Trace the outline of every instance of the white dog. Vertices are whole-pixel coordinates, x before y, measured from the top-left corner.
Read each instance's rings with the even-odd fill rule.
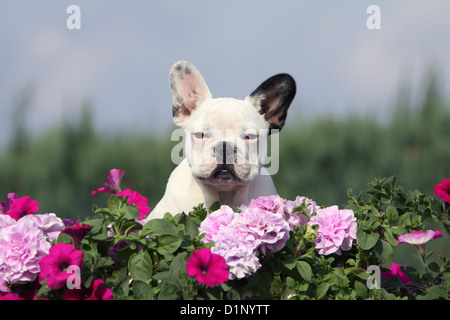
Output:
[[[248,204],[252,199],[277,193],[271,177],[262,164],[261,145],[272,132],[281,130],[285,122],[287,111],[296,93],[296,85],[294,80],[289,74],[278,74],[268,79],[243,100],[231,98],[213,98],[202,76],[194,66],[186,61],[179,61],[170,70],[169,81],[173,96],[173,114],[174,122],[186,131],[186,157],[175,169],[170,176],[164,196],[150,214],[150,219],[162,218],[167,211],[173,215],[182,212],[188,213],[193,207],[203,203],[207,209],[215,202],[228,205],[235,210],[242,205]]]

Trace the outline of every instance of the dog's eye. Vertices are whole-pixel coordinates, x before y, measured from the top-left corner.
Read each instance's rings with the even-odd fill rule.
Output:
[[[244,138],[248,141],[255,140],[259,137],[258,136],[257,134],[246,134]]]
[[[206,135],[202,132],[195,132],[191,134],[197,139],[203,139],[205,136]]]

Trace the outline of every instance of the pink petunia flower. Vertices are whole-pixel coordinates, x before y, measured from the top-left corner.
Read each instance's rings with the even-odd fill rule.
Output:
[[[189,276],[195,276],[197,281],[211,287],[221,284],[225,282],[229,279],[228,265],[226,263],[224,258],[219,255],[211,253],[211,249],[206,248],[193,251],[192,256],[188,260],[186,265],[186,269]]]
[[[439,230],[435,231],[431,230],[426,230],[428,231],[413,231],[413,232],[401,235],[398,236],[398,244],[405,243],[407,243],[416,246],[422,246],[426,244],[428,242],[435,239],[443,237],[442,236],[442,234]]]
[[[24,216],[33,214],[39,210],[39,206],[37,201],[33,199],[28,196],[25,196],[21,198],[15,198],[12,202],[9,209],[5,214],[10,216],[16,220],[16,221],[23,217]]]
[[[140,216],[138,220],[142,219],[147,215],[150,213],[151,209],[148,205],[148,199],[140,194],[139,192],[130,190],[131,189],[127,189],[125,190],[117,193],[118,196],[122,196],[124,198],[129,197],[128,200],[128,204],[130,205],[134,203],[140,214]]]
[[[316,210],[316,215],[311,218],[308,224],[312,226],[315,225],[319,225],[317,232],[318,236],[314,241],[319,254],[324,255],[335,253],[339,255],[341,254],[341,250],[346,251],[350,250],[353,242],[356,238],[356,230],[357,228],[356,219],[352,210],[339,210],[338,205]]]
[[[212,240],[216,244],[211,248],[211,252],[222,256],[229,267],[229,279],[241,279],[249,276],[257,271],[262,266],[257,256],[257,242],[254,234],[246,232],[240,229],[237,229],[231,226],[223,226],[217,234],[213,235]]]
[[[33,215],[25,216],[17,221],[7,215],[0,215],[0,291],[8,292],[7,284],[23,284],[29,282],[34,281],[40,272],[39,261],[48,253],[51,246],[46,233],[39,221],[39,217]]]
[[[270,252],[276,252],[283,248],[289,238],[290,226],[285,220],[283,215],[280,213],[274,213],[258,207],[250,207],[240,214],[233,220],[231,224],[234,228],[254,235],[256,240],[256,244],[263,254]]]
[[[442,233],[438,230],[436,231],[430,230],[424,231],[416,231],[398,236],[398,244],[405,243],[410,244],[416,247],[420,256],[425,260],[426,254],[426,250],[425,245],[430,241],[442,237]]]
[[[33,220],[37,228],[41,229],[42,231],[50,241],[56,240],[64,226],[63,220],[57,217],[55,213],[47,213],[43,214],[39,214],[29,215],[20,219],[20,220],[29,219]]]
[[[63,300],[114,300],[112,290],[104,286],[104,281],[101,279],[95,279],[91,284],[89,288],[83,286],[79,289],[66,289],[62,296]]]
[[[105,182],[104,187],[100,188],[96,190],[92,191],[92,195],[94,195],[98,193],[105,193],[116,194],[120,192],[121,191],[120,186],[122,178],[125,173],[125,171],[120,169],[111,169],[109,174]]]
[[[213,242],[213,237],[218,233],[221,228],[230,224],[233,219],[235,214],[231,207],[226,205],[222,205],[219,209],[209,214],[205,220],[203,220],[199,227],[199,234],[205,233],[206,235],[201,241],[205,243],[209,242]]]
[[[449,179],[445,179],[440,182],[440,183],[435,185],[434,190],[437,197],[442,198],[444,202],[446,202],[450,204],[450,181]]]
[[[294,201],[286,200],[284,207],[284,212],[286,221],[288,222],[290,226],[292,231],[294,231],[297,225],[305,225],[310,219],[301,212],[293,212],[293,209],[300,206],[304,204],[307,206],[307,214],[311,217],[315,213],[317,205],[313,200],[303,197],[297,196]]]
[[[242,206],[240,210],[244,211],[248,208],[258,208],[274,213],[278,213],[283,214],[284,212],[285,200],[278,195],[272,195],[270,196],[262,196],[256,199],[251,200],[250,204],[247,206]]]
[[[65,285],[67,280],[73,273],[65,271],[70,266],[77,266],[81,268],[83,264],[83,252],[79,250],[75,250],[72,244],[57,243],[50,248],[49,253],[41,259],[39,264],[41,271],[39,277],[40,282],[47,278],[47,286],[52,289],[60,289]]]

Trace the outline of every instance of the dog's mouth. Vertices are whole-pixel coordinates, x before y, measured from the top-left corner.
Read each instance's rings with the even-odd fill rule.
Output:
[[[237,175],[235,171],[233,166],[228,164],[223,164],[219,165],[211,172],[210,177],[211,178],[217,179],[219,182],[223,183],[227,183],[231,182],[235,180],[240,180]]]

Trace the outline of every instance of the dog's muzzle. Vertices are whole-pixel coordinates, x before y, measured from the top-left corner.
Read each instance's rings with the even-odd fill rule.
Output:
[[[237,148],[234,143],[227,141],[219,141],[214,147],[214,154],[217,164],[222,164],[233,165],[236,159],[237,155]]]
[[[211,172],[210,177],[215,178],[220,182],[224,183],[229,182],[230,182],[236,179],[239,180],[234,169],[234,166],[229,164],[220,164]]]
[[[238,178],[236,173],[234,169],[234,163],[236,159],[237,153],[237,149],[233,142],[225,141],[219,141],[214,147],[214,155],[217,163],[217,167],[212,171],[210,176],[219,180],[219,182],[225,183],[230,182]]]

